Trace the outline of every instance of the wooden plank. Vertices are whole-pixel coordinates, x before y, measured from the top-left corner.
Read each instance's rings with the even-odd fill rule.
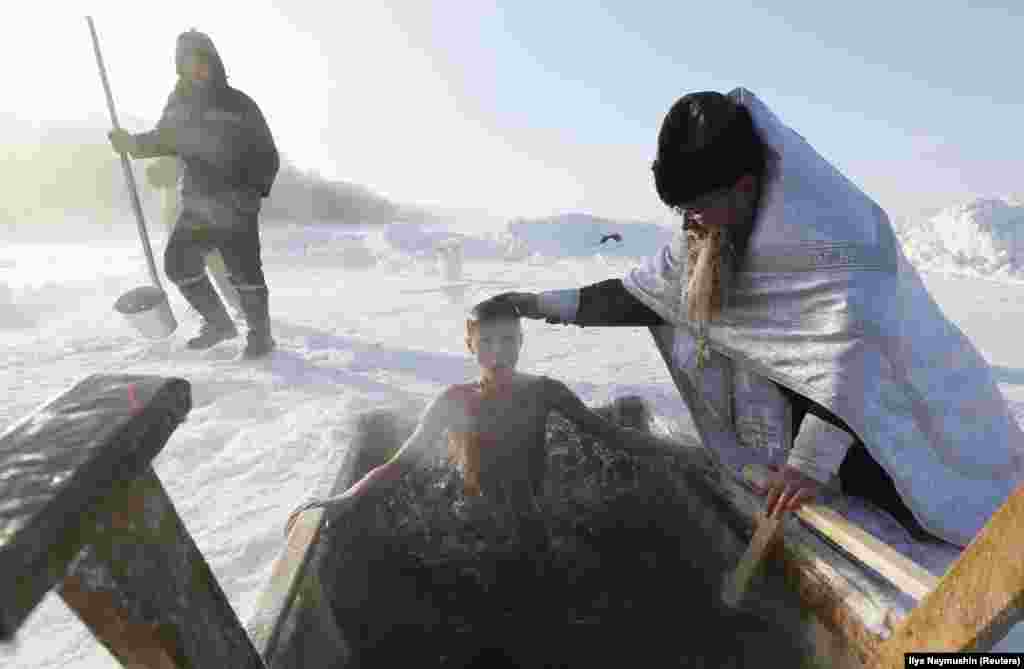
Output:
[[[282,551],[274,561],[270,578],[260,595],[254,614],[246,625],[249,633],[265,660],[272,656],[277,642],[276,636],[280,631],[280,626],[275,624],[287,616],[306,571],[314,546],[319,539],[325,510],[318,508],[304,512],[298,516]]]
[[[796,516],[855,558],[876,571],[902,590],[918,600],[924,599],[936,586],[939,579],[922,567],[846,519],[834,510],[823,505],[811,503],[805,505],[794,512]],[[768,469],[759,465],[748,465],[743,473],[746,480],[759,487],[765,487],[772,476]]]
[[[335,666],[347,666],[351,658],[351,649],[333,615],[328,593],[334,592],[334,584],[330,579],[331,569],[321,573],[322,565],[329,560],[324,530],[326,519],[321,509],[311,509],[299,515],[288,541],[289,545],[306,545],[304,563],[300,565],[299,553],[286,548],[273,567],[275,573],[260,599],[260,604],[248,628],[270,669],[300,669],[308,666],[323,665],[329,657]],[[328,464],[329,478],[312,493],[316,499],[343,493],[369,468],[391,456],[415,428],[422,404],[412,403],[363,413],[352,419],[353,437],[339,447],[337,461]],[[306,542],[314,525],[319,533],[314,541]],[[342,514],[333,524],[344,527],[347,518]]]
[[[304,666],[306,656],[341,656],[347,658],[350,651],[333,617],[327,595],[320,581],[319,572],[324,556],[321,547],[322,532],[326,519],[323,509],[315,508],[299,514],[283,549],[274,562],[270,579],[261,594],[254,613],[246,628],[267,665],[275,669]],[[378,431],[366,429],[367,416],[363,415],[353,421],[355,433],[353,439],[339,446],[338,458],[328,463],[328,484],[319,486],[312,496],[319,498],[339,494],[355,482],[361,451],[379,436]]]
[[[121,481],[131,481],[148,469],[150,463],[191,408],[190,387],[184,379],[137,375],[92,375],[74,385],[0,436],[0,632],[0,640],[10,640],[20,625],[45,594],[63,579],[69,564],[85,544],[84,531],[95,522],[95,509],[108,499]]]
[[[879,667],[904,667],[903,654],[907,652],[941,651],[952,652],[987,652],[1010,631],[1012,627],[1024,620],[1024,561],[1021,556],[1024,539],[1024,483],[1011,494],[947,571],[938,584],[896,629],[891,638],[882,646]]]
[[[60,595],[97,637],[126,666],[152,666],[141,661],[167,663],[177,669],[211,667],[222,669],[263,669],[263,663],[199,549],[195,544],[152,468],[133,481],[123,482],[105,503],[100,520],[86,533],[88,543],[59,590]]]
[[[96,591],[89,588],[78,575],[71,575],[60,585],[60,594],[63,600],[80,619],[84,621],[95,638],[125,667],[137,667],[149,669],[177,669],[177,663],[169,654],[160,637],[161,631],[158,625],[133,620],[131,614],[122,604],[115,591]],[[103,571],[104,577],[109,578],[109,574]]]

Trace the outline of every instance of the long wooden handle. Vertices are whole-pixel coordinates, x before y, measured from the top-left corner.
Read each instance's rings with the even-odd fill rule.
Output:
[[[769,517],[763,515],[746,551],[740,560],[736,568],[728,577],[722,591],[722,601],[729,607],[738,608],[745,596],[753,577],[768,551],[778,536],[780,530],[783,514]]]
[[[935,588],[939,581],[937,577],[889,546],[847,520],[830,508],[819,504],[806,504],[794,512],[798,517],[859,561],[876,571],[902,590],[920,601]],[[749,465],[743,469],[744,479],[761,488],[767,485],[771,475],[768,469],[760,465]]]
[[[163,290],[156,267],[146,227],[137,187],[129,159],[126,153],[120,152],[122,167],[128,186],[129,193],[150,275],[154,285],[163,292]],[[114,130],[120,127],[97,35],[92,17],[86,17],[91,36],[96,59],[105,94],[111,120]]]

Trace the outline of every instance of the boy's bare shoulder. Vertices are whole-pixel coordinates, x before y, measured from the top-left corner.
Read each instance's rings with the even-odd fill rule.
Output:
[[[480,390],[478,384],[471,382],[466,383],[449,385],[439,396],[438,400],[445,403],[466,406],[478,401]]]
[[[473,383],[452,385],[436,396],[426,411],[423,420],[432,429],[439,426],[445,429],[452,429],[461,430],[466,429],[468,420],[477,413],[479,402],[479,394]]]
[[[448,387],[437,399],[438,403],[446,407],[449,411],[457,409],[462,413],[470,414],[474,414],[480,403],[480,389],[478,384],[474,382],[459,384],[454,384]]]

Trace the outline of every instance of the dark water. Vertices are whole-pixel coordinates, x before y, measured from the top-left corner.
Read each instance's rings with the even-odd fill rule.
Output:
[[[800,616],[795,602],[771,601],[757,605],[759,610],[730,611],[719,603],[721,577],[733,567],[746,540],[732,531],[696,475],[673,458],[633,460],[579,435],[565,422],[554,418],[549,425],[549,445],[565,452],[554,461],[540,516],[520,519],[483,504],[468,517],[455,512],[462,502],[457,477],[442,465],[408,475],[391,496],[361,510],[358,521],[341,528],[332,564],[335,614],[365,667],[537,667],[668,666],[722,667],[800,666],[805,654],[796,639]]]

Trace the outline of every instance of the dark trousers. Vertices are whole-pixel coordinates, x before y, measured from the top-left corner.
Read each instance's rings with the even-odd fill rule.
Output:
[[[165,249],[164,258],[165,272],[169,280],[176,284],[187,283],[205,275],[205,256],[215,248],[220,251],[233,284],[245,288],[266,287],[262,265],[258,221],[259,206],[248,203],[241,205],[229,194],[216,197],[182,197],[182,209]]]
[[[856,434],[840,419],[820,405],[786,388],[779,386],[791,402],[793,409],[793,433],[795,437],[806,414],[811,413],[850,434],[855,440],[842,462],[838,473],[841,487],[844,494],[865,499],[892,515],[917,540],[937,540],[922,527],[900,496],[891,477],[871,455]]]

